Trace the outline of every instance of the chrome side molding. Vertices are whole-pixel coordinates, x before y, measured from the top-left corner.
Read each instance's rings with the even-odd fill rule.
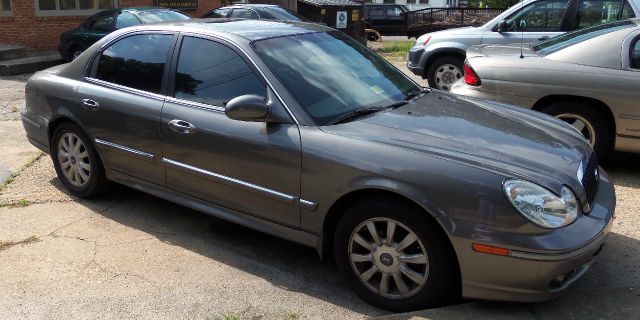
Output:
[[[162,162],[172,167],[183,170],[187,172],[194,173],[200,176],[211,179],[236,187],[238,187],[264,195],[277,200],[292,204],[298,199],[296,196],[291,195],[277,191],[258,185],[238,179],[230,177],[186,164],[171,159],[163,158]]]
[[[300,198],[298,201],[301,208],[306,209],[311,211],[315,211],[317,204],[311,201]]]
[[[41,126],[41,125],[33,120],[30,119],[23,115],[21,115],[21,119],[25,122],[37,128],[40,128]]]
[[[119,151],[123,153],[136,156],[143,159],[150,160],[154,158],[154,155],[146,152],[141,151],[131,148],[117,144],[104,140],[95,138],[94,141],[99,145],[107,147],[116,151]]]

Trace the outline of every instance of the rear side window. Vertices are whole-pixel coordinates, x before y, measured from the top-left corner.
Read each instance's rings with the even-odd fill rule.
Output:
[[[129,12],[123,12],[118,15],[116,23],[116,29],[119,29],[133,26],[141,24],[140,20],[133,14]]]
[[[635,43],[631,45],[631,62],[630,64],[632,69],[640,69],[640,38],[636,38]]]
[[[89,29],[94,31],[103,32],[107,32],[112,30],[114,25],[114,21],[115,19],[113,15],[106,15],[97,18],[90,24]]]
[[[217,9],[211,12],[204,17],[208,18],[225,18],[230,10],[230,8],[219,8],[221,9]]]
[[[612,1],[608,0],[580,0],[579,2],[574,29],[581,29],[601,24],[616,21],[622,18],[623,4],[629,7],[623,11],[626,11],[625,15],[633,14],[633,11],[629,12],[630,7],[621,0],[616,0]]]
[[[161,87],[164,69],[166,62],[168,53],[173,40],[173,35],[145,34],[131,36],[117,41],[102,52],[97,67],[96,78],[108,82],[154,93],[161,93]]]
[[[385,11],[383,7],[375,7],[369,9],[369,16],[372,17],[384,17],[385,15]]]
[[[246,94],[255,94],[264,97],[267,89],[240,55],[226,46],[209,40],[191,37],[184,37],[180,51],[175,78],[175,98],[217,106],[222,106],[231,99]]]
[[[252,10],[244,9],[234,9],[231,13],[230,17],[233,18],[239,18],[254,19],[258,19],[260,18],[257,13]]]

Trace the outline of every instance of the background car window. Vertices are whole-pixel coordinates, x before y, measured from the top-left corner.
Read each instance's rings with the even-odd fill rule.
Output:
[[[637,38],[634,45],[632,45],[631,58],[631,68],[638,69],[640,69],[640,39]]]
[[[595,26],[563,34],[552,38],[546,41],[540,43],[532,47],[532,50],[538,54],[543,56],[551,54],[576,44],[602,35],[623,29],[635,27],[634,23],[628,20],[624,20],[607,24]]]
[[[509,27],[509,31],[523,31],[527,32],[540,31],[559,31],[568,2],[567,0],[547,0],[543,1],[539,1],[529,5],[519,10],[506,20]]]
[[[370,8],[369,11],[369,16],[374,17],[383,17],[385,16],[385,12],[384,8],[380,7],[376,7],[374,8]]]
[[[297,13],[293,11],[284,8],[276,7],[270,7],[268,8],[256,8],[259,14],[262,19],[280,20],[295,21],[306,21],[306,19],[301,16]]]
[[[247,94],[254,94],[265,97],[266,88],[252,70],[238,54],[224,45],[208,40],[190,37],[184,37],[181,48],[175,78],[175,97],[181,99],[217,106],[222,106],[228,101],[236,97]]]
[[[118,41],[106,49],[102,54],[99,60],[96,76],[97,79],[137,89],[155,93],[161,93],[162,76],[170,47],[173,40],[173,35],[159,35],[143,34],[128,37]]]
[[[230,17],[235,18],[240,18],[255,19],[259,19],[259,17],[257,13],[251,10],[245,9],[234,9],[231,13]]]
[[[580,29],[619,20],[619,18],[623,2],[619,0],[615,1],[591,0],[580,0],[576,17],[576,21],[574,25],[574,29]]]
[[[168,10],[155,10],[153,11],[142,11],[138,12],[138,16],[142,22],[146,24],[151,23],[169,21],[180,21],[192,19],[186,15],[179,12]]]
[[[623,20],[627,19],[634,18],[636,17],[635,13],[633,10],[633,9],[628,1],[624,1],[624,2],[620,19]]]
[[[220,8],[211,12],[207,15],[204,17],[209,18],[222,18],[226,17],[228,13],[231,9],[229,8]]]
[[[388,7],[387,10],[387,16],[393,16],[391,17],[397,16],[401,16],[402,12],[402,11],[400,8],[396,7]]]
[[[141,24],[140,20],[133,14],[129,12],[121,12],[118,16],[116,22],[116,29],[119,29],[137,25]]]
[[[111,31],[113,28],[115,19],[113,15],[106,15],[108,16],[103,16],[96,19],[90,24],[89,29],[94,31],[105,32]]]

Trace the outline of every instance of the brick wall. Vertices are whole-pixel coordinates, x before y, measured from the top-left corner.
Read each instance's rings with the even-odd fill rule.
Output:
[[[37,51],[57,49],[60,34],[65,31],[77,27],[89,16],[54,17],[47,17],[35,16],[35,0],[12,0],[12,16],[6,17],[0,15],[0,44],[11,44],[24,46],[31,50]],[[199,4],[198,9],[184,12],[194,17],[198,17],[212,9],[220,6],[220,0],[198,0]],[[118,0],[118,7],[146,6],[153,6],[156,2],[153,0]]]

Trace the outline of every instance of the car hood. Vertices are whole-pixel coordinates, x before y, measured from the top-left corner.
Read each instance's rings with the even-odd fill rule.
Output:
[[[461,35],[477,33],[481,33],[482,31],[480,28],[476,27],[462,27],[458,28],[443,30],[431,33],[429,33],[430,36],[439,38],[442,37],[446,37],[454,35]]]
[[[381,113],[356,121],[340,125],[328,126],[321,128],[326,132],[398,147],[462,163],[498,173],[507,177],[517,177],[537,182],[553,191],[559,191],[564,183],[575,188],[581,188],[577,175],[581,161],[586,161],[592,152],[591,147],[575,130],[558,120],[538,112],[491,102],[479,102],[470,98],[460,97],[434,90],[421,98],[395,110]]]

